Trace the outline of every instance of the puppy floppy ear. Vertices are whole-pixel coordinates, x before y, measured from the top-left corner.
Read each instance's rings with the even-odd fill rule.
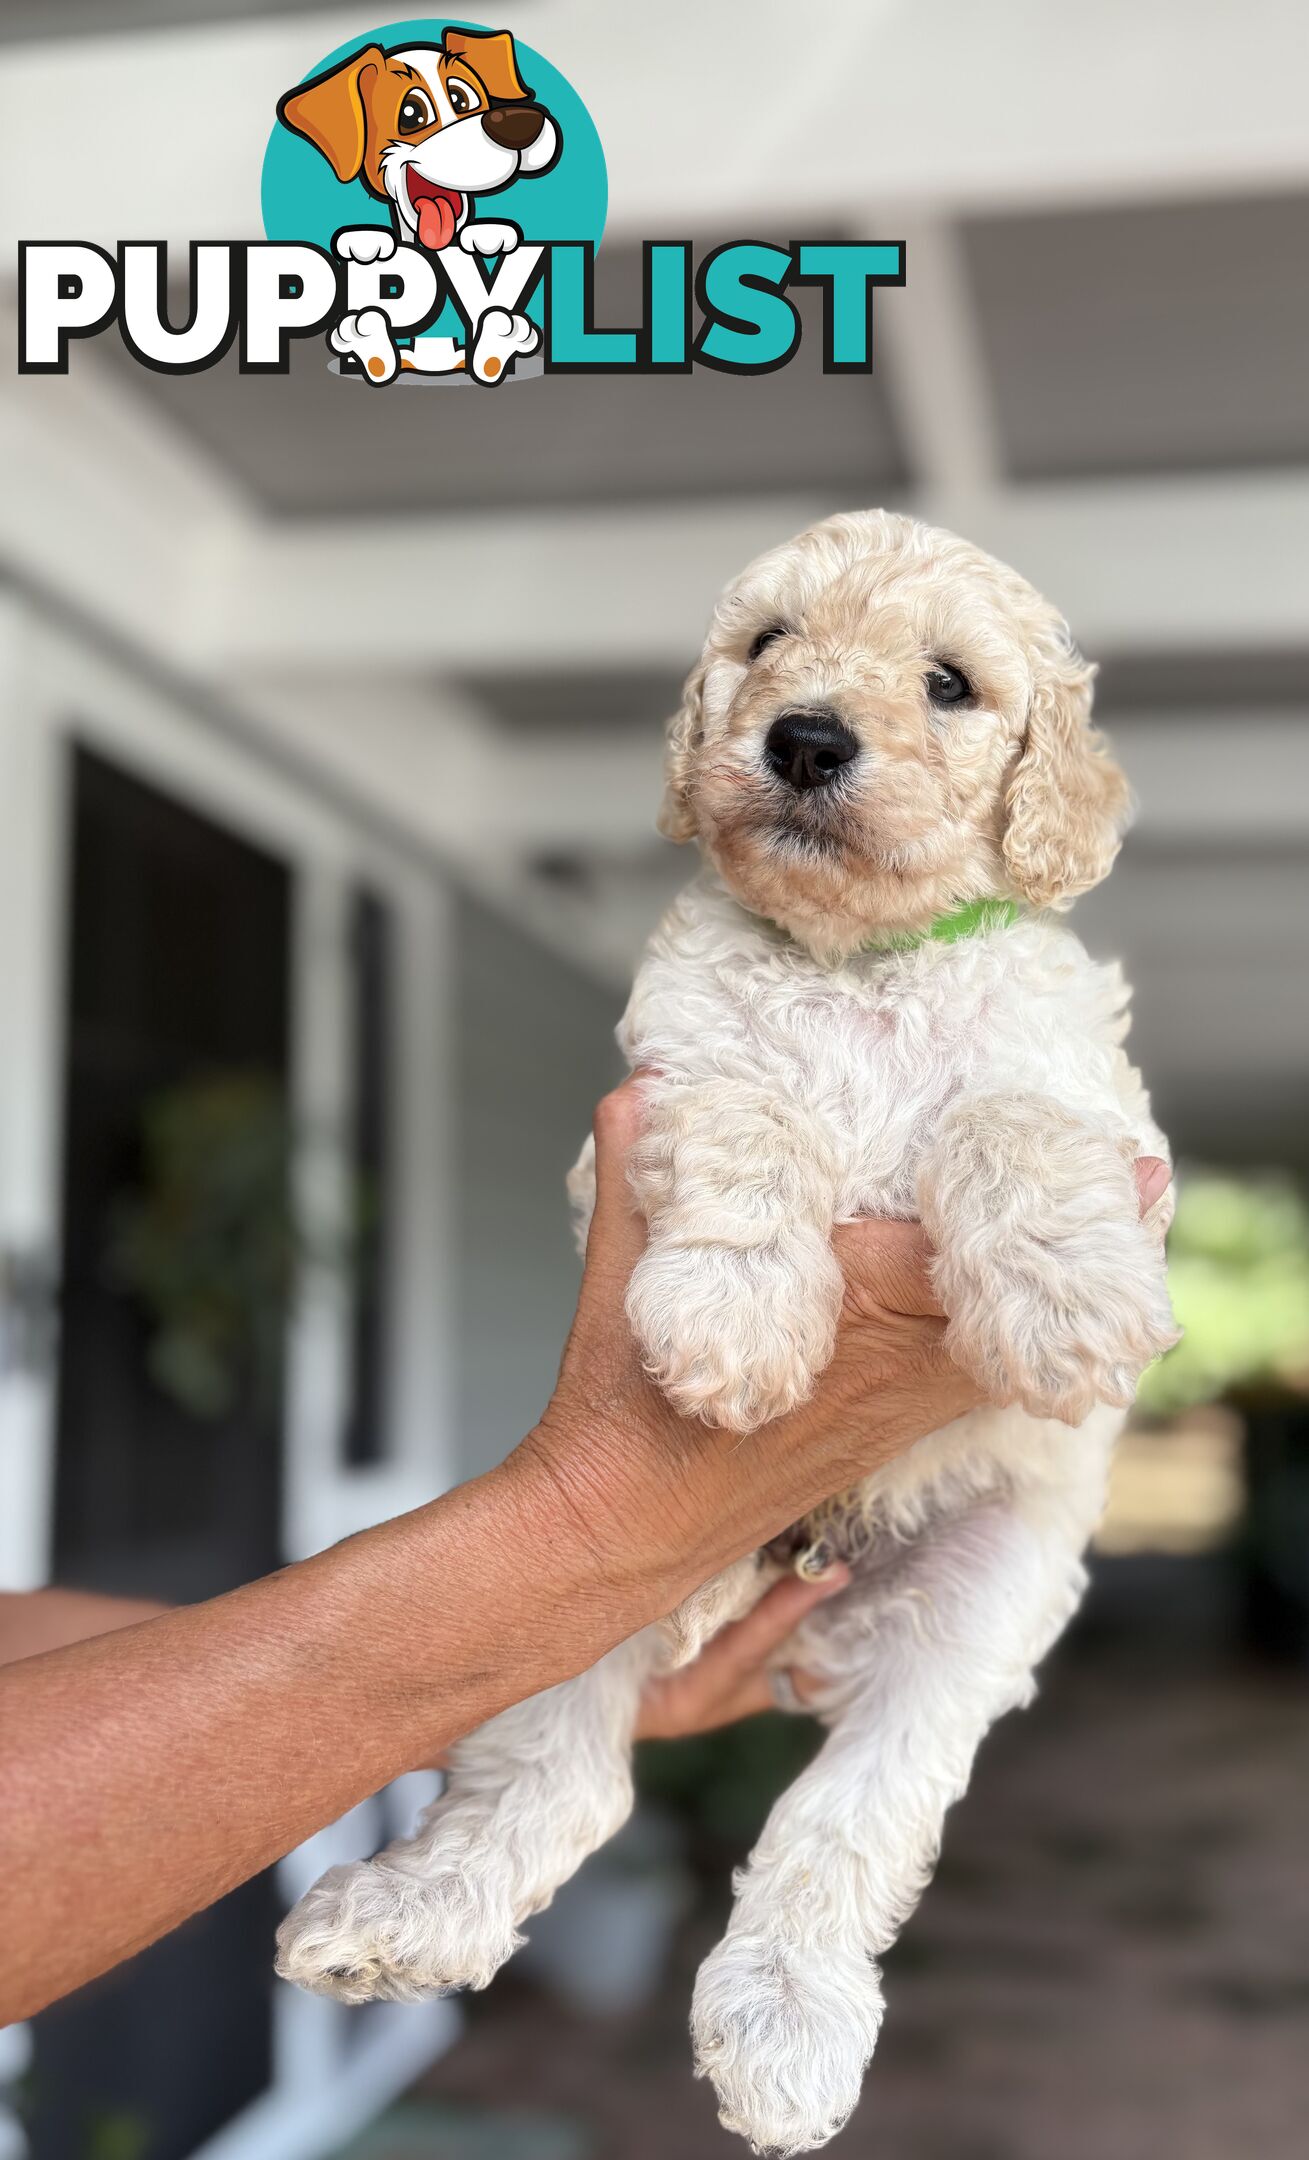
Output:
[[[680,707],[666,725],[665,788],[656,827],[664,837],[680,842],[694,838],[697,828],[692,806],[692,775],[703,732],[703,695],[705,664],[701,659],[686,679]]]
[[[367,147],[368,100],[386,59],[380,46],[370,45],[329,71],[285,94],[277,106],[278,118],[290,129],[304,136],[326,158],[340,182],[347,183],[357,178],[363,168]]]
[[[1083,663],[1070,642],[1047,657],[1043,678],[1036,686],[1029,709],[1025,741],[1007,793],[1002,854],[1010,882],[1019,896],[1033,906],[1056,906],[1070,901],[1106,876],[1117,853],[1131,809],[1131,795],[1125,778],[1090,719],[1094,668]]]
[[[465,60],[483,84],[490,99],[496,102],[530,100],[531,92],[524,84],[517,69],[515,44],[511,34],[504,31],[490,33],[448,29],[443,34],[443,50],[451,57]]]

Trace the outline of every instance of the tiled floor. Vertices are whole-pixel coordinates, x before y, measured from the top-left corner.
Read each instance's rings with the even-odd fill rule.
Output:
[[[952,1818],[939,1875],[887,1968],[888,2018],[860,2108],[833,2152],[851,2160],[1107,2160],[1302,2160],[1309,2148],[1309,1692],[1306,1680],[1174,1655],[1139,1658],[1120,1639],[1106,1658],[1082,1654],[1060,1663],[1033,1712],[1011,1719],[988,1742],[969,1797]],[[605,2024],[578,2019],[508,1973],[470,2006],[466,2037],[426,2081],[432,2160],[489,2152],[501,2160],[567,2149],[593,2160],[744,2160],[744,2147],[717,2128],[709,2089],[691,2079],[685,2020],[694,1970],[722,1915],[699,1907],[685,1927],[656,2005],[635,2018]]]

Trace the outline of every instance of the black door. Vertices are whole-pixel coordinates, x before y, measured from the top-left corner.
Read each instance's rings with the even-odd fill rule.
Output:
[[[151,1108],[232,1082],[276,1102],[285,1094],[288,1048],[290,883],[287,867],[240,837],[83,749],[72,757],[72,877],[68,962],[62,1312],[58,1378],[55,1579],[75,1586],[186,1601],[207,1597],[267,1570],[279,1560],[280,1428],[275,1384],[203,1415],[154,1376],[158,1318],[111,1262],[126,1203],[141,1189]],[[35,2160],[182,2160],[267,2084],[270,2070],[270,1950],[276,1910],[266,1877],[233,1894],[164,1942],[37,2020],[32,2131]]]

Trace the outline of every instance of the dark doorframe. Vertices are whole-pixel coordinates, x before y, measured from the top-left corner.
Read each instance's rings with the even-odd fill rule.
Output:
[[[143,1116],[162,1092],[225,1074],[258,1075],[286,1097],[290,1031],[291,873],[274,855],[81,746],[71,754],[61,1320],[58,1372],[54,1579],[74,1585],[187,1602],[215,1594],[278,1564],[282,1451],[277,1391],[214,1420],[192,1415],[151,1378],[148,1318],[106,1265],[116,1211],[141,1170]],[[248,1885],[139,1958],[36,2020],[31,2132],[34,2160],[182,2160],[265,2087],[271,2074],[271,1938],[277,1912],[267,1876]]]

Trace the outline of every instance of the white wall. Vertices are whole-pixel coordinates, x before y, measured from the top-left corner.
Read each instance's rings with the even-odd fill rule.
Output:
[[[452,1013],[455,1083],[452,1113],[456,1186],[454,1337],[457,1348],[455,1468],[466,1477],[492,1465],[527,1431],[546,1403],[574,1305],[579,1268],[569,1226],[563,1181],[587,1130],[594,1101],[623,1071],[612,1037],[622,1001],[471,900],[461,900],[455,910]]]

